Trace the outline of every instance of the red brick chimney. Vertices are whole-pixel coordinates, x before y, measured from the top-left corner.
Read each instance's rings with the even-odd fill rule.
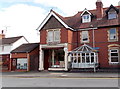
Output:
[[[5,35],[3,29],[0,35],[0,39],[5,38]]]
[[[100,20],[103,16],[103,4],[101,0],[97,0],[96,5],[96,11],[97,19]]]

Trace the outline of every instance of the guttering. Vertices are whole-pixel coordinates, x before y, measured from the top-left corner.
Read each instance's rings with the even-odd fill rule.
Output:
[[[88,28],[78,29],[78,31],[89,30],[93,30],[94,28],[94,30],[99,28],[95,27],[93,28]]]

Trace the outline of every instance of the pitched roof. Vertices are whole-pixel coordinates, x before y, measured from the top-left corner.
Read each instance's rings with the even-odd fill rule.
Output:
[[[30,52],[36,48],[37,47],[39,47],[39,43],[30,43],[26,44],[23,44],[18,47],[15,49],[10,52],[12,53],[25,53]]]
[[[119,13],[119,9],[118,9],[111,4],[111,5],[106,11],[107,14],[112,7],[117,13]]]
[[[70,27],[68,26],[70,25],[67,25],[64,19],[64,17],[63,17],[54,11],[52,9],[50,12],[44,20],[39,26],[37,29],[41,30],[42,28],[50,18],[52,16],[53,16],[66,28],[70,28],[68,29],[75,30]]]
[[[19,36],[17,37],[13,37],[0,39],[0,40],[2,43],[2,45],[7,44],[11,44],[15,42],[24,36]]]
[[[97,20],[96,14],[97,16],[97,10],[96,9],[92,10],[87,10],[93,15],[92,20],[93,21],[86,23],[82,23],[81,18],[82,20],[81,15],[84,11],[81,11],[74,15],[75,16],[68,17],[64,17],[60,15],[54,11],[52,11],[55,15],[59,17],[67,26],[68,24],[68,28],[69,27],[76,30],[77,29],[90,28],[92,24],[93,27],[102,27],[109,26],[120,25],[119,21],[120,15],[117,16],[119,17],[117,19],[113,19],[109,20],[107,18],[106,11],[112,6],[105,8],[103,8],[103,13],[104,11],[103,16],[104,17],[100,20]],[[116,6],[114,7],[118,10],[120,10],[120,6]],[[118,15],[119,13],[120,14],[119,12]]]

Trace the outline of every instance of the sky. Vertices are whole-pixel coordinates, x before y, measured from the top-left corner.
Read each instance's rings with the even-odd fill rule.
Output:
[[[64,17],[69,16],[75,15],[78,11],[83,11],[86,7],[88,10],[95,9],[96,7],[95,2],[98,0],[0,0],[0,34],[3,29],[6,36],[7,37],[24,36],[28,41],[32,43],[39,42],[40,34],[39,36],[39,31],[36,30],[38,27],[42,22],[50,11],[52,9]],[[112,3],[114,6],[118,6],[118,3],[120,0],[102,0],[103,3],[103,7],[109,7]]]

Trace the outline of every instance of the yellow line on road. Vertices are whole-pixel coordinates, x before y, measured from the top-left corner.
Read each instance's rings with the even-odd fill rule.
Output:
[[[11,77],[11,78],[58,78],[58,79],[120,79],[120,78],[117,78],[117,77],[39,77],[39,76],[31,76],[29,77],[29,76],[2,76],[2,77]],[[0,76],[1,77],[1,76]]]

